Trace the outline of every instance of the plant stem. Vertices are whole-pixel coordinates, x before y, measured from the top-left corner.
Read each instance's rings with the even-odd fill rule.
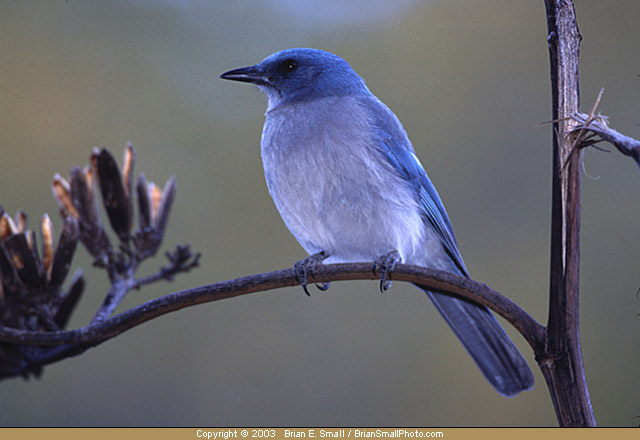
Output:
[[[551,70],[553,117],[554,122],[553,146],[552,214],[549,313],[544,352],[538,355],[537,360],[547,383],[560,426],[595,426],[595,419],[591,404],[582,362],[579,332],[579,263],[580,191],[582,164],[582,150],[575,147],[571,131],[576,122],[566,116],[576,114],[579,109],[579,50],[581,37],[578,28],[573,3],[569,0],[545,0],[547,12],[548,36]]]

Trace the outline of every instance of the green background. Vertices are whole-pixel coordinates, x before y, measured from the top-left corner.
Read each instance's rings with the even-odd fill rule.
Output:
[[[162,185],[173,173],[179,186],[163,248],[186,242],[202,253],[201,268],[170,283],[161,283],[131,293],[118,311],[177,290],[290,266],[306,255],[284,227],[266,189],[258,150],[266,98],[252,87],[217,79],[227,69],[249,65],[282,48],[308,46],[332,51],[347,59],[376,95],[398,115],[446,205],[465,261],[474,278],[509,296],[544,324],[547,311],[550,212],[551,127],[535,127],[551,118],[549,73],[543,1],[278,1],[1,1],[0,6],[0,203],[11,213],[24,208],[34,228],[45,211],[51,214],[58,232],[62,224],[49,186],[55,171],[67,176],[72,165],[87,165],[92,146],[107,146],[119,159],[126,141],[132,141],[137,152],[137,170]],[[398,283],[382,295],[373,281],[334,283],[329,291],[306,297],[298,287],[256,294],[195,307],[153,320],[77,357],[47,367],[41,379],[11,379],[0,382],[0,426],[126,426],[333,425],[415,426],[556,425],[546,387],[526,342],[509,328],[536,374],[536,389],[509,400],[498,395],[484,379],[428,300],[416,288]],[[595,415],[601,425],[637,425],[640,414],[640,303],[636,294],[640,286],[640,172],[628,157],[587,150],[583,183],[581,292],[582,348]],[[620,1],[577,1],[577,13],[582,36],[582,110],[588,112],[601,87],[606,87],[601,109],[618,131],[640,139],[640,2]],[[73,263],[86,272],[88,287],[70,326],[86,326],[109,286],[104,273],[91,267],[86,249],[80,248]],[[149,274],[166,262],[161,255],[144,266],[141,274]]]

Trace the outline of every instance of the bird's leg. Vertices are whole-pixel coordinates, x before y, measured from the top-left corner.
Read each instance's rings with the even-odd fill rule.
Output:
[[[399,252],[396,249],[390,252],[381,256],[375,261],[373,271],[374,274],[379,274],[380,278],[380,291],[383,292],[389,289],[392,283],[391,276],[396,264],[401,260]]]
[[[311,296],[307,288],[308,282],[308,275],[313,275],[315,267],[320,264],[329,256],[325,251],[321,251],[303,259],[303,260],[296,262],[294,266],[294,270],[296,274],[296,278],[302,286],[305,293],[309,296]],[[325,283],[316,283],[317,289],[324,291],[328,289],[330,284],[329,282]]]

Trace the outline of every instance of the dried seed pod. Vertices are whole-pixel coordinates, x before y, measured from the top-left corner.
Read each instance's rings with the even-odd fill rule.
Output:
[[[95,257],[99,256],[112,247],[103,229],[94,190],[93,181],[93,172],[87,167],[83,170],[75,166],[71,171],[71,191],[73,203],[78,213],[80,237],[87,250]]]
[[[162,200],[162,192],[157,185],[153,182],[149,182],[148,186],[149,196],[151,204],[151,225],[156,229],[159,210]]]
[[[117,234],[122,238],[128,237],[131,226],[132,212],[130,200],[125,190],[120,172],[116,163],[113,157],[106,149],[102,149],[97,157],[97,167],[100,187],[104,205],[106,210],[112,227]]]
[[[41,226],[43,239],[42,262],[43,268],[49,279],[50,277],[51,269],[53,261],[54,245],[54,232],[52,223],[49,215],[45,213],[42,218]]]
[[[21,210],[19,210],[16,214],[15,218],[15,222],[18,232],[24,232],[26,231],[27,223],[27,215]]]
[[[69,215],[65,220],[62,232],[53,259],[51,269],[49,273],[49,285],[55,288],[59,287],[63,282],[69,271],[79,236],[79,228],[77,220]]]
[[[37,251],[37,243],[35,231],[31,230],[27,230],[23,232],[20,233],[24,234],[26,240],[29,248],[34,257],[37,261],[40,266],[41,266],[40,260]]]
[[[161,243],[171,207],[174,199],[177,186],[174,178],[172,175],[165,185],[164,190],[160,190],[153,182],[148,182],[142,172],[138,181],[137,187],[139,211],[139,221],[140,231],[136,235],[138,249],[142,251],[144,255],[149,256],[155,254]]]
[[[148,183],[144,174],[145,173],[140,173],[137,186],[137,191],[139,211],[139,227],[140,231],[145,231],[151,227],[151,216],[152,208],[148,188]]]
[[[38,286],[44,287],[47,283],[47,276],[38,252],[37,237],[35,231],[31,230],[27,230],[23,232],[23,233],[27,242],[32,260],[34,261],[34,266],[32,267],[36,270],[35,274],[31,274],[30,276],[36,276],[38,279]],[[26,257],[25,261],[29,260]]]
[[[82,223],[87,223],[87,227],[94,231],[98,231],[102,229],[100,217],[93,184],[93,175],[91,171],[88,167],[81,169],[78,167],[73,167],[71,171],[71,192],[73,204],[77,210]]]
[[[0,239],[5,239],[12,235],[18,233],[18,229],[14,221],[7,213],[3,213],[0,219]]]
[[[133,148],[131,143],[129,141],[125,148],[123,160],[122,171],[123,186],[127,197],[129,199],[131,204],[132,197],[133,171],[135,163],[135,151]]]
[[[24,233],[18,233],[4,240],[4,244],[12,263],[19,278],[31,291],[40,291],[45,285],[45,280],[39,263],[28,244],[27,239]]]
[[[92,153],[90,157],[90,160],[91,166],[94,171],[97,176],[98,174],[98,157],[100,154],[100,150],[98,147],[94,147]]]
[[[52,185],[52,191],[61,208],[64,217],[71,215],[78,220],[79,217],[78,213],[72,202],[71,191],[69,184],[63,177],[56,173]]]
[[[168,218],[175,195],[177,186],[174,176],[171,176],[167,182],[162,192],[162,199],[157,209],[155,225],[160,237],[164,236],[165,227],[168,222]]]
[[[20,282],[14,267],[11,261],[11,258],[4,245],[3,244],[2,240],[0,240],[0,284],[3,284],[5,286],[12,286],[19,285],[23,284]]]

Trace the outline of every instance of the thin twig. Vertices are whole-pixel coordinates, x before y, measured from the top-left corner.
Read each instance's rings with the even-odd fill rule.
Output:
[[[537,126],[543,126],[562,122],[571,121],[577,124],[572,128],[566,131],[566,135],[577,134],[572,143],[570,153],[562,168],[565,169],[568,162],[574,152],[586,147],[593,147],[602,151],[609,151],[597,146],[601,142],[607,142],[614,146],[619,152],[634,159],[634,160],[640,168],[640,141],[622,134],[608,126],[607,117],[596,112],[603,96],[604,88],[601,88],[593,106],[588,114],[577,112],[561,118],[537,124]]]
[[[105,321],[113,312],[121,301],[124,299],[128,292],[135,288],[139,284],[132,278],[132,274],[130,277],[118,279],[114,281],[100,308],[96,313],[92,321],[92,325]]]
[[[611,144],[622,154],[633,158],[637,165],[640,166],[640,141],[620,133],[615,130],[611,129],[603,118],[596,118],[590,119],[589,116],[579,113],[572,116],[579,123],[572,131],[581,133],[590,132],[600,138],[589,142],[595,143],[605,141]]]
[[[138,288],[144,285],[163,280],[172,281],[177,273],[185,273],[199,266],[200,253],[192,254],[187,246],[178,246],[174,253],[166,253],[167,257],[170,261],[171,265],[162,268],[156,273],[139,279],[135,282],[137,283],[136,287]]]

